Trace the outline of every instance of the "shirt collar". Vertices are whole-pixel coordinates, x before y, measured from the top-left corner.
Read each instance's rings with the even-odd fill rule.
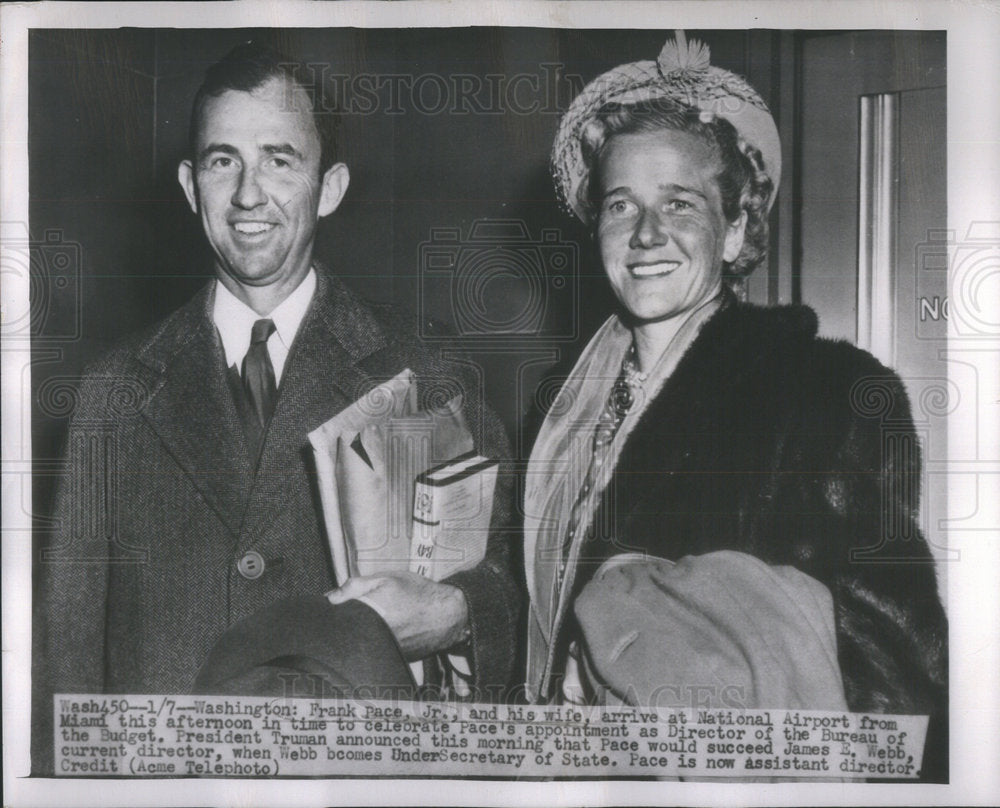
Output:
[[[261,316],[231,293],[221,282],[216,280],[213,321],[219,332],[225,353],[227,366],[240,366],[249,347],[252,326]],[[275,335],[286,351],[290,349],[301,323],[304,318],[315,292],[317,281],[315,269],[311,268],[307,275],[295,290],[267,316],[275,323]]]

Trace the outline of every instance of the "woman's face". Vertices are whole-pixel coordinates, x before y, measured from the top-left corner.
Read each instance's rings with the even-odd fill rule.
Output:
[[[726,221],[716,177],[721,168],[707,145],[685,132],[663,130],[658,132],[615,135],[605,145],[598,169],[598,214],[597,233],[604,269],[619,300],[640,323],[667,319],[691,310],[715,294],[720,285],[723,261],[734,261],[742,247],[746,213],[733,223]]]

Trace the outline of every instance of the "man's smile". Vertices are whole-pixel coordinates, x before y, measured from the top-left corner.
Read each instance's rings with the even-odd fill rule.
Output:
[[[239,233],[245,235],[258,235],[269,231],[275,227],[274,223],[259,221],[240,221],[232,223],[232,227]]]

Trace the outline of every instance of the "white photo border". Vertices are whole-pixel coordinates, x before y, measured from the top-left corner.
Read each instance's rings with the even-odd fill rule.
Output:
[[[1000,413],[1000,344],[981,341],[961,359],[975,367],[981,384],[978,436],[969,436],[962,422],[949,423],[949,457],[962,458],[949,485],[949,516],[955,520],[976,512],[948,542],[962,557],[949,567],[948,607],[951,629],[951,785],[681,783],[574,781],[539,783],[436,780],[311,780],[274,782],[249,780],[52,780],[28,778],[30,687],[30,523],[21,510],[20,478],[30,474],[30,461],[15,460],[31,433],[26,381],[27,346],[2,346],[3,489],[3,748],[5,805],[312,805],[316,804],[511,805],[644,804],[890,805],[995,804],[1000,798],[1000,676],[1000,504]],[[948,159],[948,228],[962,235],[973,222],[1000,221],[1000,4],[935,1],[881,3],[775,0],[771,2],[545,2],[541,0],[483,4],[470,0],[450,2],[309,2],[305,0],[248,1],[229,3],[67,3],[10,4],[0,8],[0,110],[2,129],[0,176],[1,221],[28,221],[27,88],[28,29],[33,28],[193,27],[197,28],[288,27],[453,27],[473,25],[598,28],[657,28],[918,29],[947,31]],[[28,298],[27,283],[4,277],[2,289],[4,309]],[[967,462],[969,437],[978,437],[973,463]],[[949,352],[960,343],[949,323]]]

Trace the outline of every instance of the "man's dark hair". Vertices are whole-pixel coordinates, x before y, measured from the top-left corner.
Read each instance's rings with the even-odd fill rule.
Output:
[[[196,159],[196,144],[200,115],[208,97],[217,97],[230,90],[249,92],[260,87],[272,78],[286,78],[304,91],[310,99],[313,121],[319,137],[321,149],[319,170],[321,177],[336,161],[336,131],[337,117],[334,111],[324,108],[322,86],[306,86],[298,77],[305,72],[304,66],[267,45],[250,41],[238,45],[208,69],[193,102],[189,128],[189,148],[192,159]]]

